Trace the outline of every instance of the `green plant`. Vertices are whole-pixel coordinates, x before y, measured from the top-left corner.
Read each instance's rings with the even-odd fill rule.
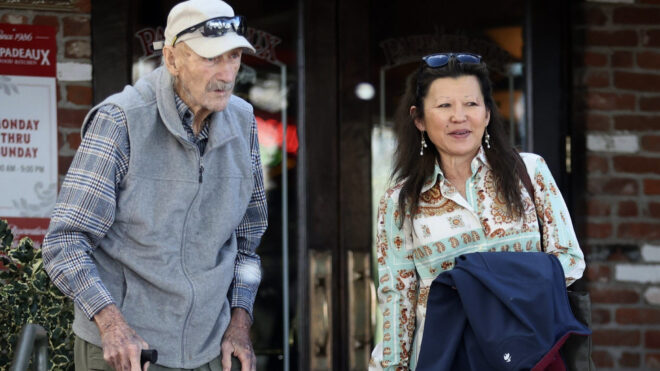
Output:
[[[40,249],[35,249],[30,238],[24,238],[12,247],[13,235],[6,221],[0,219],[0,241],[2,245],[0,252],[0,261],[5,267],[0,272],[0,370],[8,369],[13,358],[16,344],[23,326],[29,323],[39,324],[45,328],[49,337],[49,369],[54,370],[73,370],[73,337],[71,326],[73,319],[73,304],[50,280],[43,268],[42,254]]]

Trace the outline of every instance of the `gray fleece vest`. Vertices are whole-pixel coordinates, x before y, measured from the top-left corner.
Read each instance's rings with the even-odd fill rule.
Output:
[[[170,73],[162,67],[100,104],[116,104],[127,115],[130,156],[128,172],[119,186],[115,221],[92,255],[103,283],[107,287],[130,326],[159,352],[158,364],[176,368],[195,368],[219,356],[221,340],[230,319],[229,289],[232,282],[237,249],[235,230],[244,216],[254,187],[250,153],[250,128],[254,119],[251,105],[237,97],[232,96],[226,109],[213,115],[205,154],[201,156],[196,145],[189,142],[176,108]],[[73,328],[78,336],[97,345],[101,345],[98,329],[77,307]],[[98,106],[88,115],[83,126],[83,135],[91,114]]]

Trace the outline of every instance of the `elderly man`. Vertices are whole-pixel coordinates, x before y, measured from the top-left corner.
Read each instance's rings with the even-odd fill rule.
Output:
[[[164,65],[91,110],[82,126],[82,142],[65,179],[43,248],[46,269],[57,286],[75,301],[75,358],[77,370],[99,369],[140,370],[140,349],[155,348],[159,353],[158,362],[149,369],[230,369],[232,355],[240,359],[242,371],[257,369],[249,335],[252,308],[261,277],[260,260],[255,250],[267,226],[266,205],[254,114],[250,104],[231,94],[244,50],[255,50],[243,36],[245,29],[242,16],[235,16],[232,8],[221,0],[189,0],[176,5],[168,16],[163,53]]]

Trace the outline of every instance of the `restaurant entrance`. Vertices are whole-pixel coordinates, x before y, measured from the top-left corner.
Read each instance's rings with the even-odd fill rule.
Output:
[[[570,106],[568,65],[569,43],[567,0],[544,2],[525,0],[406,1],[342,0],[312,1],[304,0],[248,0],[230,2],[237,14],[247,16],[248,37],[258,50],[255,56],[246,56],[237,81],[236,93],[255,106],[269,206],[269,228],[258,251],[262,258],[263,278],[255,306],[252,334],[259,370],[365,370],[372,347],[379,336],[372,247],[375,207],[389,180],[392,152],[397,148],[392,136],[393,114],[407,75],[416,68],[422,55],[444,51],[463,51],[481,54],[492,69],[497,101],[509,127],[510,140],[520,149],[539,153],[546,159],[570,206],[571,162],[574,158],[567,150],[575,140],[568,116]],[[94,93],[96,103],[160,64],[159,55],[150,48],[150,42],[161,39],[168,11],[178,0],[134,1],[92,2]]]

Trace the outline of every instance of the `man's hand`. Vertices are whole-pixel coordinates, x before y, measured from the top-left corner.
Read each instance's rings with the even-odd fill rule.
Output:
[[[233,308],[232,310],[230,323],[223,337],[221,346],[223,371],[231,371],[231,355],[236,356],[241,363],[241,371],[256,371],[256,358],[254,353],[249,335],[249,331],[251,326],[251,320],[247,311],[241,308]]]
[[[114,305],[108,305],[99,312],[93,318],[99,328],[101,336],[104,360],[117,371],[140,371],[140,354],[142,349],[148,349],[148,345],[126,322],[118,308]],[[143,371],[146,371],[148,367],[148,363],[146,363]]]

